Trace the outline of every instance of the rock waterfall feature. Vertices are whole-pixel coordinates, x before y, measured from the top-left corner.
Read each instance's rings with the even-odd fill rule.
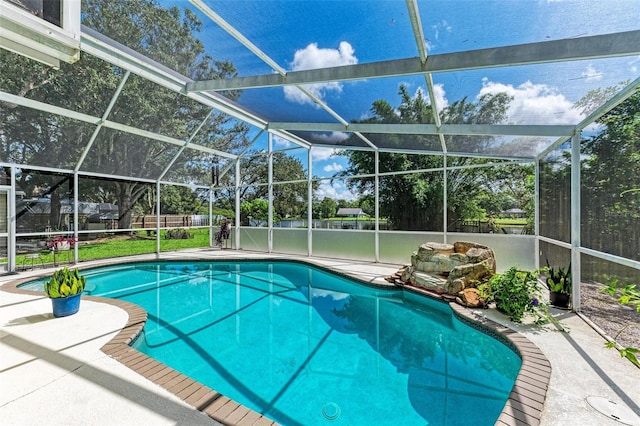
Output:
[[[495,255],[491,247],[471,242],[457,242],[450,244],[428,242],[421,245],[411,256],[411,264],[402,268],[394,275],[386,279],[400,285],[409,285],[454,298],[460,303],[466,306],[481,306],[482,302],[478,297],[476,288],[478,283],[491,277],[496,271]]]

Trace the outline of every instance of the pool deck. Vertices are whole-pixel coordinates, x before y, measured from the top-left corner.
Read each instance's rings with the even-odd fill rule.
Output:
[[[4,425],[213,425],[218,424],[269,425],[273,422],[147,357],[127,346],[144,324],[146,313],[132,304],[116,301],[105,303],[84,295],[80,311],[72,316],[53,320],[50,301],[44,296],[6,290],[16,281],[45,274],[53,271],[39,269],[8,276],[0,276],[0,286],[6,286],[0,293],[0,423]],[[613,426],[624,424],[640,425],[640,370],[611,350],[604,348],[605,340],[578,315],[565,311],[553,311],[555,315],[570,332],[561,332],[554,326],[515,325],[493,309],[471,311],[458,306],[458,314],[478,318],[480,323],[504,334],[523,354],[526,362],[505,410],[496,424],[584,425]],[[275,255],[230,250],[206,249],[161,254],[161,259],[190,258],[258,258],[273,257],[305,260],[356,276],[363,281],[383,284],[385,277],[396,272],[399,266],[342,260]],[[587,399],[599,402],[625,422],[621,423],[591,407]],[[155,255],[131,258],[138,260],[156,260]],[[101,265],[107,262],[86,262],[80,267]],[[60,333],[61,326],[74,333]]]

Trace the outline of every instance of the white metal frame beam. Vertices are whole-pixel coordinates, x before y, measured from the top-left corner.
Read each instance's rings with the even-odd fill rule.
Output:
[[[185,88],[188,93],[208,91],[219,91],[331,82],[403,76],[430,73],[482,69],[507,66],[560,62],[634,55],[640,54],[640,30],[626,32],[507,46],[433,55],[429,56],[424,63],[419,57],[317,69],[289,72],[285,74],[271,74],[216,80],[197,81],[187,83]]]
[[[338,123],[313,123],[291,122],[272,122],[268,126],[269,130],[306,131],[331,132],[355,132],[389,134],[399,134],[456,135],[501,136],[505,135],[516,136],[570,137],[575,131],[575,126],[569,125],[501,125],[479,124],[466,125],[458,124],[444,124],[440,126],[433,124],[388,124],[366,123],[352,123],[345,126]]]
[[[428,51],[425,41],[425,37],[422,25],[418,8],[417,0],[406,0],[407,7],[417,46],[420,60],[423,64],[426,63]],[[430,101],[431,110],[436,127],[439,129],[442,125],[440,116],[438,112],[437,97],[435,96],[433,80],[431,73],[425,73],[424,76],[427,89]],[[438,133],[439,139],[443,153],[446,155],[448,149],[446,143],[443,133]]]

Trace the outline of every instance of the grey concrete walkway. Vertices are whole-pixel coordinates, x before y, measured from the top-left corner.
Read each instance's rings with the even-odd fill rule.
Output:
[[[216,424],[212,419],[184,403],[178,398],[101,352],[100,348],[113,337],[126,323],[128,316],[123,310],[107,304],[82,300],[80,312],[72,316],[53,319],[51,303],[47,298],[12,294],[0,291],[0,425],[173,425],[177,424],[204,425]]]
[[[74,316],[52,320],[50,301],[43,297],[15,294],[0,291],[0,425],[125,425],[218,424],[213,420],[191,407],[161,387],[149,381],[100,351],[101,347],[123,327],[127,320],[125,312],[111,305],[83,300],[80,312]],[[480,310],[476,313],[515,329],[535,343],[550,360],[552,367],[551,380],[541,421],[541,425],[584,425],[613,426],[622,424],[592,408],[587,399],[594,396],[607,398],[617,413],[626,416],[627,424],[640,426],[640,389],[640,370],[611,350],[604,349],[605,340],[576,315],[561,311],[557,312],[562,323],[570,329],[569,333],[560,332],[550,325],[542,328],[528,325],[516,326],[494,310]],[[380,281],[398,269],[398,265],[386,265],[314,258],[314,262],[357,275],[365,281]],[[260,257],[265,255],[227,250],[195,250],[187,252],[163,254],[162,258],[193,256],[199,258],[227,256]],[[44,270],[0,277],[0,285],[26,276],[43,274]],[[156,257],[143,256],[139,259],[152,259]]]

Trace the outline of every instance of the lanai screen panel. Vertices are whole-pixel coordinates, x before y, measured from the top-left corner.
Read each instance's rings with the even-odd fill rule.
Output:
[[[118,1],[88,1],[82,3],[82,24],[149,58],[166,67],[188,77],[197,78],[216,78],[216,70],[209,67],[202,44],[198,39],[198,28],[202,21],[194,20],[193,14],[185,15],[184,8],[190,4],[182,1],[157,3],[148,2],[132,5]],[[226,58],[218,58],[224,61],[229,56],[225,54]]]
[[[365,137],[380,149],[395,150],[424,151],[432,153],[437,152],[442,152],[442,145],[438,136],[436,135],[414,134],[373,133],[364,133]]]
[[[452,135],[445,137],[446,145],[449,153],[462,154],[475,153],[498,157],[523,158],[534,158],[559,138],[556,137],[526,136],[474,136]]]
[[[638,105],[640,101],[640,91],[614,109],[601,120],[603,126],[593,135],[582,139],[580,147],[581,159],[581,244],[588,248],[640,262],[640,227],[638,226],[640,218],[640,145],[638,141]]]
[[[212,162],[211,155],[192,150],[184,150],[178,155],[164,175],[161,180],[166,181],[197,185],[207,186],[212,184],[212,168],[215,164]]]
[[[543,126],[577,125],[591,112],[602,105],[630,81],[640,76],[637,57],[622,57],[557,63],[526,65],[504,68],[484,69],[434,74],[434,83],[449,106],[462,99],[478,108],[484,108],[490,115],[484,116],[476,114],[475,122],[486,124],[530,125]],[[468,124],[470,120],[446,114],[442,117],[444,123],[455,124]]]
[[[0,101],[0,122],[0,152],[4,154],[0,160],[19,164],[71,169],[75,167],[96,126],[81,121],[5,102]]]
[[[336,119],[327,111],[319,106],[308,96],[298,88],[293,86],[288,86],[285,88],[279,87],[269,88],[247,89],[242,90],[237,100],[239,104],[253,111],[256,111],[260,117],[269,121],[282,122],[336,122]]]
[[[315,147],[316,146],[353,147],[370,148],[370,146],[363,140],[353,133],[337,131],[290,131],[290,133],[312,143]]]
[[[102,128],[81,167],[83,171],[126,177],[157,180],[165,168],[169,166],[171,160],[178,152],[179,146],[170,143],[158,141],[130,133],[108,128]]]
[[[331,147],[322,147],[317,145],[311,148],[312,160],[312,176],[314,179],[319,178],[325,178],[332,179],[338,176],[348,176],[354,174],[349,169],[349,159],[356,156],[366,164],[372,164],[375,160],[375,155],[373,151],[369,150],[348,150],[338,149]]]
[[[577,1],[544,1],[538,2],[516,1],[470,1],[418,0],[418,6],[428,48],[432,54],[445,53],[494,47],[572,38],[589,35],[604,34],[638,29],[637,11],[639,5],[633,0],[615,0],[607,2]]]
[[[195,130],[205,118],[211,109],[178,93],[172,91],[140,77],[132,74],[127,80],[108,118],[109,120],[161,135],[184,140],[190,137]]]
[[[382,152],[379,155],[379,170],[380,174],[402,172],[407,171],[411,172],[419,170],[441,170],[444,166],[443,155],[394,153]],[[373,172],[373,157],[369,166],[372,174]]]
[[[283,1],[237,1],[231,2],[204,0],[204,4],[245,37],[277,66],[287,71],[366,62],[416,56],[415,42],[405,4],[397,1],[376,1],[374,15],[371,3],[359,1],[309,1],[299,2]],[[206,39],[205,49],[218,51],[218,57],[232,59],[239,71],[239,75],[254,75],[264,73],[264,69],[253,61],[247,60],[245,50],[237,49],[237,45],[223,39],[221,44],[214,39]],[[237,62],[233,59],[238,53],[241,57]],[[198,11],[198,16],[204,19],[204,15]],[[181,6],[185,2],[173,2]],[[268,73],[273,70],[271,63]]]
[[[274,138],[274,150],[273,154],[274,162],[274,182],[279,181],[294,181],[301,180],[306,181],[308,174],[308,149],[296,146],[292,143],[279,138]]]
[[[539,206],[540,218],[540,235],[568,243],[571,241],[571,142],[568,141],[548,154],[540,161],[539,182],[540,202]]]

